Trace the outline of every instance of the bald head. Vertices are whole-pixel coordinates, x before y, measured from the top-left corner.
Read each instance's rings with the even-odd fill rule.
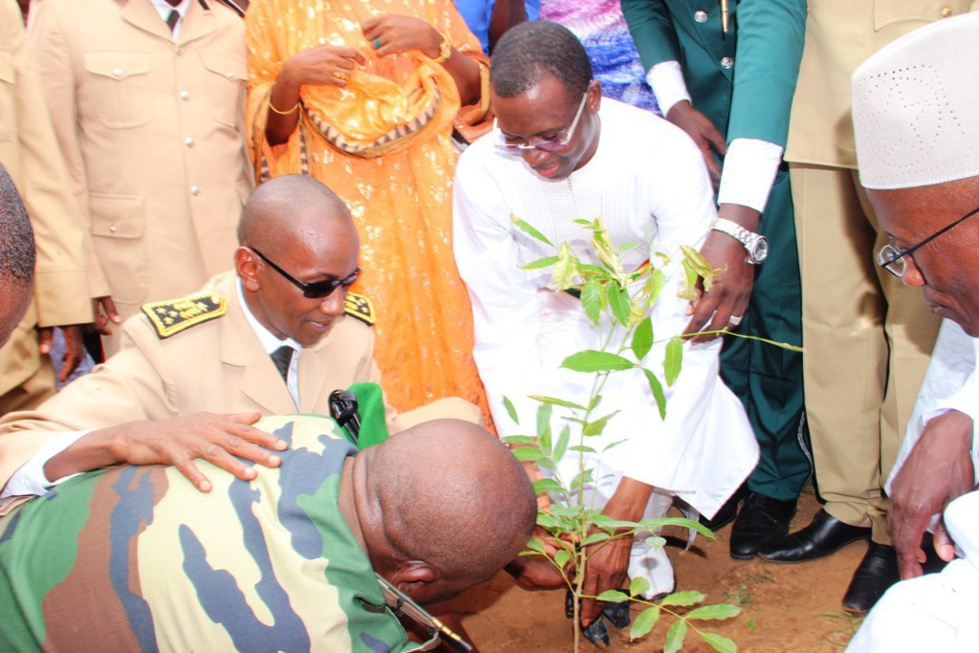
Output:
[[[32,227],[23,203],[6,169],[0,164],[0,345],[6,342],[10,334],[23,315],[32,295],[36,250]]]
[[[250,196],[243,209],[238,226],[238,244],[254,247],[271,256],[288,247],[303,243],[310,235],[314,235],[329,227],[354,228],[350,212],[343,200],[324,184],[308,176],[296,174],[276,177],[260,185]]]
[[[429,600],[439,600],[489,579],[521,551],[530,537],[536,520],[537,506],[531,483],[523,469],[504,444],[480,427],[463,421],[446,419],[427,422],[394,436],[377,448],[370,465],[367,486],[368,495],[375,498],[380,514],[380,525],[392,556],[401,560],[386,561],[392,566],[410,561],[422,561],[436,570],[441,586]]]

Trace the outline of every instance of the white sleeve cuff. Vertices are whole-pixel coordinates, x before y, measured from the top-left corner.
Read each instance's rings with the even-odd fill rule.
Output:
[[[49,481],[44,472],[44,467],[49,460],[69,447],[82,437],[91,431],[85,431],[64,433],[45,442],[31,458],[14,473],[0,494],[0,498],[5,498],[11,496],[20,496],[43,495],[51,488],[77,475],[75,474],[60,478],[53,482]]]
[[[722,176],[718,196],[718,204],[737,204],[763,212],[781,161],[783,148],[776,144],[756,139],[738,138],[729,144],[723,164]]]
[[[665,117],[673,106],[678,102],[691,99],[687,89],[679,62],[675,61],[665,61],[653,66],[646,75],[646,79],[653,91],[662,114]]]

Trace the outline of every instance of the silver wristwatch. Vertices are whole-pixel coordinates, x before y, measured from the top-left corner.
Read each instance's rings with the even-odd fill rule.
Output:
[[[769,252],[769,245],[767,240],[764,236],[750,231],[730,220],[721,218],[717,218],[713,224],[711,229],[720,231],[733,237],[743,244],[747,252],[747,262],[751,264],[758,264],[765,260]]]

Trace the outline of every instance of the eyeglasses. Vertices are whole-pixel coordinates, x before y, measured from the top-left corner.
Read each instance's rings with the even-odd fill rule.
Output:
[[[501,135],[501,142],[497,144],[498,148],[510,154],[518,154],[528,150],[539,149],[548,152],[556,152],[565,149],[568,145],[576,129],[584,109],[588,95],[587,89],[583,96],[571,125],[563,131],[563,136],[557,139],[544,140],[531,138],[529,142],[515,143],[505,141],[506,137]]]
[[[330,279],[305,283],[295,278],[253,247],[249,247],[255,254],[271,267],[303,292],[304,297],[315,299],[324,299],[330,295],[338,288],[343,288],[345,292],[358,278],[361,272],[360,268],[355,269],[352,274],[342,279]]]
[[[899,249],[890,244],[884,245],[878,253],[877,258],[878,265],[882,267],[898,278],[903,278],[907,267],[906,258],[920,248],[979,212],[979,207],[964,216],[949,224],[909,248]]]

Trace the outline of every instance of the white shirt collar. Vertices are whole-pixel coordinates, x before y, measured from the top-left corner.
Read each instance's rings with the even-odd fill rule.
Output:
[[[155,7],[164,22],[166,21],[172,10],[176,10],[180,17],[173,31],[173,36],[175,42],[179,36],[183,22],[190,5],[193,0],[182,0],[177,6],[173,6],[164,0],[150,0],[151,4]]]
[[[280,339],[272,333],[263,325],[258,320],[251,311],[245,300],[241,286],[240,279],[236,279],[236,288],[239,302],[246,319],[249,324],[257,336],[264,350],[270,355],[283,345],[289,345],[297,352],[301,352],[303,348],[300,344],[290,338]]]

